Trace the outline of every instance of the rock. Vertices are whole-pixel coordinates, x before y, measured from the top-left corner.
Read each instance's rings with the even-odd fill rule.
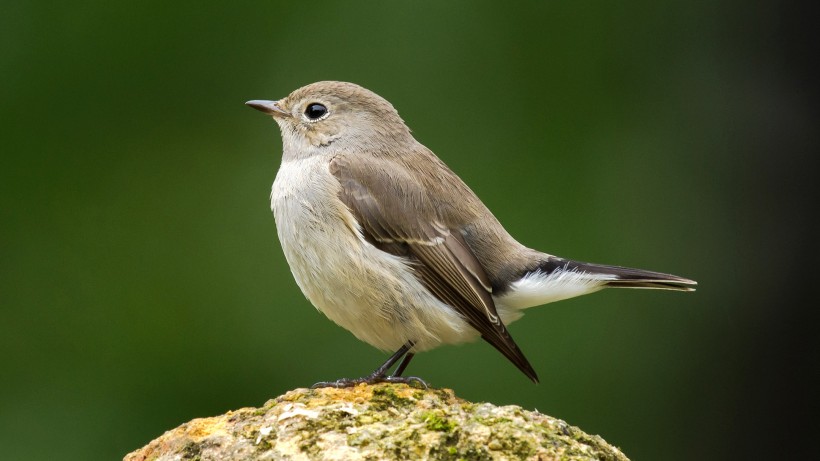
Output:
[[[347,389],[296,389],[268,402],[260,408],[244,408],[218,416],[193,420],[167,432],[144,447],[125,456],[124,461],[219,460],[233,461],[280,460],[406,460],[410,459],[487,460],[529,459],[536,460],[628,460],[625,455],[598,436],[589,435],[563,421],[515,406],[500,407],[487,403],[471,403],[456,397],[450,389],[422,389],[396,384],[358,385]]]

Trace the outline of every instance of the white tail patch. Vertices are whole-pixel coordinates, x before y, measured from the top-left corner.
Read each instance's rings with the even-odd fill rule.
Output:
[[[562,300],[598,291],[604,287],[605,282],[619,279],[616,275],[592,273],[575,270],[558,269],[547,274],[537,270],[526,275],[513,283],[507,291],[496,299],[497,304],[506,311],[514,311]]]

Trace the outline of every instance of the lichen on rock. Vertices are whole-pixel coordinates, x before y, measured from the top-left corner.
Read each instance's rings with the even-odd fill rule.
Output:
[[[589,435],[563,421],[515,406],[497,406],[487,403],[471,403],[456,397],[450,389],[420,389],[398,384],[378,384],[342,389],[296,389],[266,403],[261,408],[244,408],[218,416],[193,420],[167,432],[144,447],[127,455],[124,461],[219,460],[233,461],[280,460],[397,460],[420,459],[460,460],[498,460],[521,459],[544,460],[627,460],[625,455],[598,436]]]

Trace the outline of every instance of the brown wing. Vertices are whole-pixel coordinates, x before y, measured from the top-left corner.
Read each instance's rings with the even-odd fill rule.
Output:
[[[360,223],[364,237],[382,251],[408,258],[415,263],[415,274],[424,285],[440,300],[454,309],[491,344],[533,381],[538,382],[537,375],[510,335],[497,313],[492,296],[492,288],[486,273],[458,230],[444,223],[422,185],[411,177],[412,172],[401,168],[401,164],[370,158],[366,165],[353,164],[340,155],[330,163],[330,171],[341,183],[340,198]]]

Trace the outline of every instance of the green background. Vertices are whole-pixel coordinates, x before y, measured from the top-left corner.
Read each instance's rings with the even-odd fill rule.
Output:
[[[368,373],[387,357],[325,319],[303,298],[291,276],[278,243],[267,197],[282,153],[278,129],[270,119],[242,105],[248,99],[276,99],[307,83],[329,79],[356,82],[391,100],[416,135],[467,182],[521,243],[564,257],[671,272],[698,280],[695,294],[614,290],[533,309],[510,329],[543,380],[534,386],[487,343],[442,348],[419,355],[408,370],[467,399],[535,408],[603,437],[634,459],[736,459],[776,452],[807,453],[796,438],[809,407],[805,395],[817,382],[813,325],[799,302],[818,254],[810,193],[815,174],[807,163],[817,148],[815,90],[807,71],[818,56],[807,27],[811,21],[799,5],[738,2],[118,2],[3,2],[0,31],[0,457],[5,460],[116,460],[184,421],[261,403],[286,391],[318,381]]]

